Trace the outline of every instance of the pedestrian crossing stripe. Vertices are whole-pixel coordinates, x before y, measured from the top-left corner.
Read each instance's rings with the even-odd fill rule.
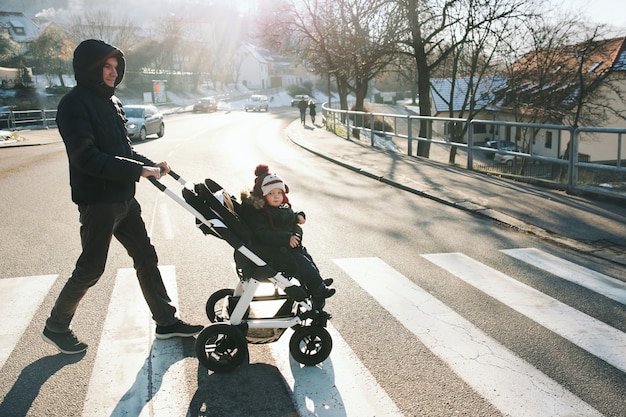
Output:
[[[577,284],[590,290],[603,295],[620,303],[626,305],[626,283],[616,279],[544,252],[535,248],[523,248],[517,249],[500,250],[504,253],[517,259],[541,269],[561,278]]]
[[[624,372],[626,372],[626,334],[537,290],[518,281],[461,253],[421,255],[426,259],[509,307],[538,323]]]
[[[559,416],[579,415],[600,416],[599,412],[522,359],[434,297],[378,258],[354,258],[333,260],[353,279],[430,350],[443,361],[470,386],[504,414],[515,417],[526,417],[542,415]]]
[[[135,270],[128,268],[118,270],[93,369],[83,410],[83,417],[118,416],[153,416],[184,417],[189,406],[190,396],[184,380],[175,376],[184,374],[183,353],[181,338],[158,340],[153,337],[155,327],[140,289]],[[160,266],[160,270],[172,304],[177,305],[177,291],[174,266]]]
[[[0,369],[2,368],[16,345],[22,336],[33,316],[54,283],[58,275],[42,275],[40,276],[20,277],[0,279],[0,293],[5,302],[0,303],[0,317],[2,317],[2,324],[0,328]],[[28,321],[23,319],[28,317]],[[43,331],[43,323],[41,328]]]
[[[378,258],[334,259],[343,270],[470,386],[506,415],[522,417],[540,415],[600,415],[596,410],[520,358]],[[96,355],[83,411],[83,416],[185,416],[191,400],[184,376],[184,357],[181,339],[158,340],[154,338],[154,324],[140,290],[134,269],[119,269]],[[329,358],[317,367],[303,367],[290,358],[288,345],[290,330],[270,346],[278,367],[291,389],[300,415],[401,415],[400,411],[330,322],[328,328],[335,346]],[[557,334],[577,340],[577,332],[584,328],[591,343],[586,349],[624,372],[624,358],[618,354],[626,350],[623,333],[554,300],[462,254],[422,254],[426,259],[541,324],[547,321],[548,327]],[[57,278],[57,274],[0,279],[0,293],[12,302],[0,305],[0,353],[0,367],[5,363]],[[509,249],[502,252],[597,292],[617,294],[613,299],[620,302],[624,283],[535,249]],[[173,303],[177,303],[175,266],[161,266],[163,278]],[[569,317],[568,327],[583,319],[585,324],[573,331],[552,317],[557,312]]]
[[[347,416],[370,417],[383,416],[387,417],[402,416],[400,410],[359,359],[339,333],[329,321],[327,328],[333,341],[333,347],[330,357],[315,367],[305,367],[294,360],[289,353],[289,340],[294,331],[288,329],[279,340],[269,345],[277,366],[292,392],[299,416],[308,416],[343,417]]]

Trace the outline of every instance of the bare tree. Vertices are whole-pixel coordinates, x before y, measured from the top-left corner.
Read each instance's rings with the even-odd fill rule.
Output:
[[[516,36],[518,26],[522,22],[517,14],[501,15],[497,8],[486,8],[480,15],[481,25],[475,27],[469,33],[456,31],[451,33],[451,43],[458,45],[434,71],[450,79],[449,94],[447,98],[449,117],[470,120],[474,118],[488,106],[493,104],[491,91],[498,88],[503,84],[504,80],[500,73],[500,56],[511,53],[507,46],[507,40]],[[468,123],[450,125],[450,141],[455,142],[462,142],[467,133]],[[453,145],[450,148],[449,163],[454,164],[458,147]],[[457,36],[463,36],[466,40],[461,43],[457,42]],[[476,16],[469,16],[470,22]],[[456,86],[460,81],[462,86]],[[432,90],[436,88],[431,85]]]
[[[30,49],[30,53],[33,58],[33,63],[38,69],[40,73],[53,75],[57,77],[60,86],[65,87],[63,75],[71,72],[71,64],[73,56],[74,42],[67,32],[55,24],[50,24],[39,37],[32,42]]]
[[[394,21],[387,18],[395,13],[395,2],[388,0],[310,0],[296,1],[292,0],[280,13],[275,13],[271,23],[266,26],[265,33],[271,37],[273,45],[280,45],[283,51],[297,53],[315,72],[335,78],[339,92],[341,108],[348,109],[347,96],[349,92],[354,93],[356,101],[355,110],[362,110],[369,83],[389,62],[393,53]]]
[[[4,63],[9,62],[17,55],[19,48],[15,42],[11,40],[7,33],[7,36],[0,35],[0,62]]]
[[[471,35],[486,25],[496,30],[497,22],[507,21],[514,18],[521,18],[527,15],[525,7],[532,2],[528,0],[447,0],[443,1],[397,0],[400,12],[397,17],[406,23],[403,31],[399,35],[399,51],[414,58],[418,76],[417,79],[420,115],[431,116],[430,89],[431,73],[467,42]],[[430,143],[420,140],[418,147],[418,155],[429,157]],[[421,122],[419,135],[424,138],[427,134],[427,125]],[[505,24],[500,22],[500,28],[506,28]]]
[[[111,44],[125,51],[131,48],[136,39],[137,25],[135,25],[130,17],[124,14],[116,14],[115,16],[108,10],[98,10],[80,15],[74,16],[71,32],[77,44],[86,39],[99,39]]]
[[[507,66],[506,73],[508,82],[501,98],[512,113],[523,116],[524,120],[536,123],[568,124],[577,128],[581,123],[598,125],[607,120],[609,108],[605,106],[606,90],[597,89],[601,85],[612,87],[619,95],[624,94],[608,80],[613,71],[613,57],[610,55],[620,48],[623,38],[601,39],[601,27],[588,27],[582,22],[576,19],[550,23],[535,24],[527,28],[528,37],[531,41],[528,52]]]
[[[626,114],[612,107],[609,96],[613,95],[623,102],[626,97],[623,88],[624,76],[615,76],[614,60],[616,51],[624,47],[624,38],[603,39],[606,35],[604,27],[587,25],[578,17],[560,19],[557,23],[538,20],[527,28],[528,52],[508,65],[506,70],[507,84],[498,98],[508,110],[522,120],[540,124],[560,124],[573,126],[590,125],[600,126],[608,120],[611,114],[626,121]],[[568,142],[561,157],[565,159],[569,158],[571,142]],[[527,136],[534,137],[538,133],[536,128]],[[530,147],[530,137],[524,144],[525,149]]]

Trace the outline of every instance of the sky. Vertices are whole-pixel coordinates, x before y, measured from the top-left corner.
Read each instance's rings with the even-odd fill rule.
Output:
[[[556,5],[562,4],[565,8],[573,10],[580,10],[583,14],[587,16],[595,23],[607,24],[626,30],[626,4],[625,0],[569,0],[565,1],[561,0],[551,0]]]
[[[547,0],[558,10],[579,11],[587,17],[593,23],[607,24],[622,29],[620,35],[626,35],[626,0]],[[94,5],[94,0],[0,0],[0,10],[7,11],[21,11],[32,17],[37,12],[52,7],[61,7],[73,9],[80,9],[87,5]],[[258,2],[271,0],[140,0],[135,0],[134,4],[149,4],[161,6],[176,4],[194,4],[215,1],[228,1],[234,4],[253,6]],[[108,0],[108,4],[116,4],[125,0]]]

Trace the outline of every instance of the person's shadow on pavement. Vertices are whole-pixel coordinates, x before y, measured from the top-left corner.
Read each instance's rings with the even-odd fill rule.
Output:
[[[65,366],[78,362],[85,356],[85,352],[72,355],[58,354],[41,358],[27,366],[23,369],[15,383],[0,404],[0,416],[22,417],[27,415],[34,401],[47,380]]]

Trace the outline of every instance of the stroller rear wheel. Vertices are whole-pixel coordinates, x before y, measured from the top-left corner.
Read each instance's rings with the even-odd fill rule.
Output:
[[[235,294],[233,289],[224,288],[226,289],[221,289],[213,293],[207,300],[205,308],[207,317],[212,323],[219,322],[223,322],[229,319],[232,312],[236,305],[236,299],[231,298]],[[245,314],[245,318],[248,316],[250,308],[248,308]]]
[[[296,361],[306,366],[312,366],[322,362],[330,355],[332,348],[332,339],[329,333],[324,327],[318,326],[304,326],[296,329],[290,339],[289,344],[290,353]]]
[[[226,288],[225,289],[221,289],[213,293],[208,299],[206,303],[206,314],[209,321],[213,323],[217,322],[221,322],[225,321],[229,317],[224,317],[224,307],[228,307],[228,298],[234,295],[234,290]]]
[[[198,335],[195,344],[196,355],[201,364],[210,370],[217,372],[228,372],[233,370],[243,363],[248,357],[248,346],[247,341],[239,328],[225,323],[213,323],[201,331]]]

